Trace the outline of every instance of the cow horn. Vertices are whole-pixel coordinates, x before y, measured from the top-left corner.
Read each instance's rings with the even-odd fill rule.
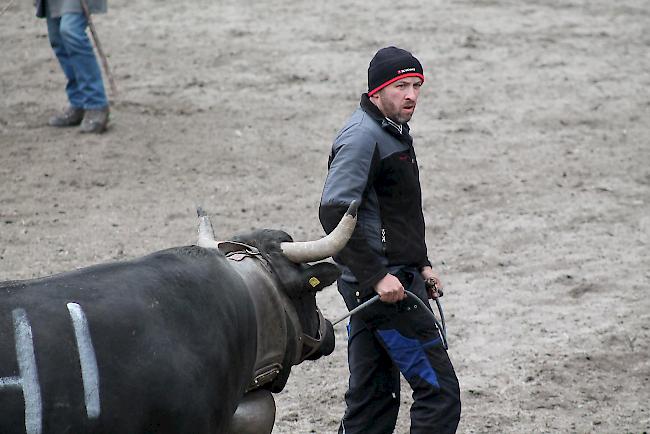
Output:
[[[199,218],[198,235],[198,240],[197,244],[199,247],[212,248],[217,248],[217,242],[215,241],[215,237],[212,225],[209,218],[205,212],[201,207],[197,207],[197,214]]]
[[[354,200],[350,205],[347,211],[335,229],[328,235],[318,240],[302,242],[283,242],[280,246],[283,254],[290,260],[296,263],[311,262],[318,261],[333,256],[343,248],[350,238],[355,228],[357,217],[357,204]]]

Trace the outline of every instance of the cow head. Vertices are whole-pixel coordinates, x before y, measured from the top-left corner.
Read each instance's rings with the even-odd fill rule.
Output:
[[[235,237],[235,241],[256,247],[271,265],[282,288],[293,302],[303,329],[303,336],[299,337],[302,341],[302,355],[297,364],[306,359],[314,360],[322,356],[331,354],[335,343],[332,323],[323,317],[316,305],[315,294],[335,281],[341,273],[334,264],[326,262],[307,264],[334,256],[344,247],[352,234],[356,223],[357,204],[353,202],[337,226],[329,235],[316,241],[296,242],[285,231],[263,229]]]
[[[316,305],[316,293],[334,282],[340,274],[339,270],[333,263],[323,262],[312,264],[294,262],[288,259],[283,252],[281,246],[294,241],[285,231],[263,229],[234,237],[233,241],[249,245],[258,249],[272,269],[279,286],[290,299],[298,317],[302,330],[302,336],[296,337],[302,340],[302,357],[294,363],[298,363],[306,359],[316,359],[322,356],[330,354],[334,348],[334,339],[333,328],[330,322],[323,317]]]
[[[323,317],[316,304],[316,293],[334,282],[341,273],[334,264],[328,262],[308,263],[319,261],[334,256],[345,246],[355,228],[357,205],[353,202],[337,227],[328,235],[316,241],[294,242],[290,235],[283,231],[277,230],[263,229],[235,236],[232,241],[253,247],[258,251],[270,268],[281,290],[289,297],[298,317],[302,331],[301,336],[294,336],[293,341],[302,348],[298,359],[290,360],[292,366],[306,359],[313,360],[332,353],[335,345],[334,332],[331,322]],[[208,219],[199,212],[199,247],[217,248],[219,244],[214,239],[214,233]],[[280,389],[285,385],[280,381]]]

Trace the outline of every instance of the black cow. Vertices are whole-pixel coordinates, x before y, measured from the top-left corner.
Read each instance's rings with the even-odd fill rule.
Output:
[[[282,231],[262,230],[221,243],[214,241],[207,217],[202,217],[198,245],[168,249],[135,260],[94,266],[44,278],[0,283],[0,433],[104,433],[109,434],[271,432],[275,411],[272,394],[284,388],[292,365],[331,353],[334,346],[332,325],[317,310],[314,293],[334,282],[339,272],[331,263],[304,264],[333,255],[346,243],[354,226],[356,212],[353,206],[333,233],[320,240],[293,244],[291,237]]]

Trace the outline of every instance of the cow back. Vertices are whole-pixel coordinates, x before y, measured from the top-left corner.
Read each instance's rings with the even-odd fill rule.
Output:
[[[185,433],[219,432],[227,425],[253,374],[256,352],[256,316],[250,297],[241,278],[219,252],[197,247],[168,249],[136,260],[94,266],[45,278],[0,284],[0,409],[0,433],[26,432],[40,422],[43,432],[100,433],[121,433],[164,432]],[[84,375],[84,347],[94,355],[96,367],[96,390],[90,390]],[[88,395],[97,397],[96,408],[89,409]],[[85,344],[79,337],[84,322],[87,335]]]

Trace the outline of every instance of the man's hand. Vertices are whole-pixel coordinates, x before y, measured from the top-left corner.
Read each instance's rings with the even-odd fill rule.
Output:
[[[398,278],[391,274],[386,274],[374,287],[375,292],[379,295],[380,301],[388,303],[394,303],[406,298],[406,293],[401,283]]]
[[[437,275],[435,274],[430,266],[424,266],[421,271],[421,275],[425,282],[429,298],[434,299],[438,298],[443,296],[443,287],[442,283]]]

